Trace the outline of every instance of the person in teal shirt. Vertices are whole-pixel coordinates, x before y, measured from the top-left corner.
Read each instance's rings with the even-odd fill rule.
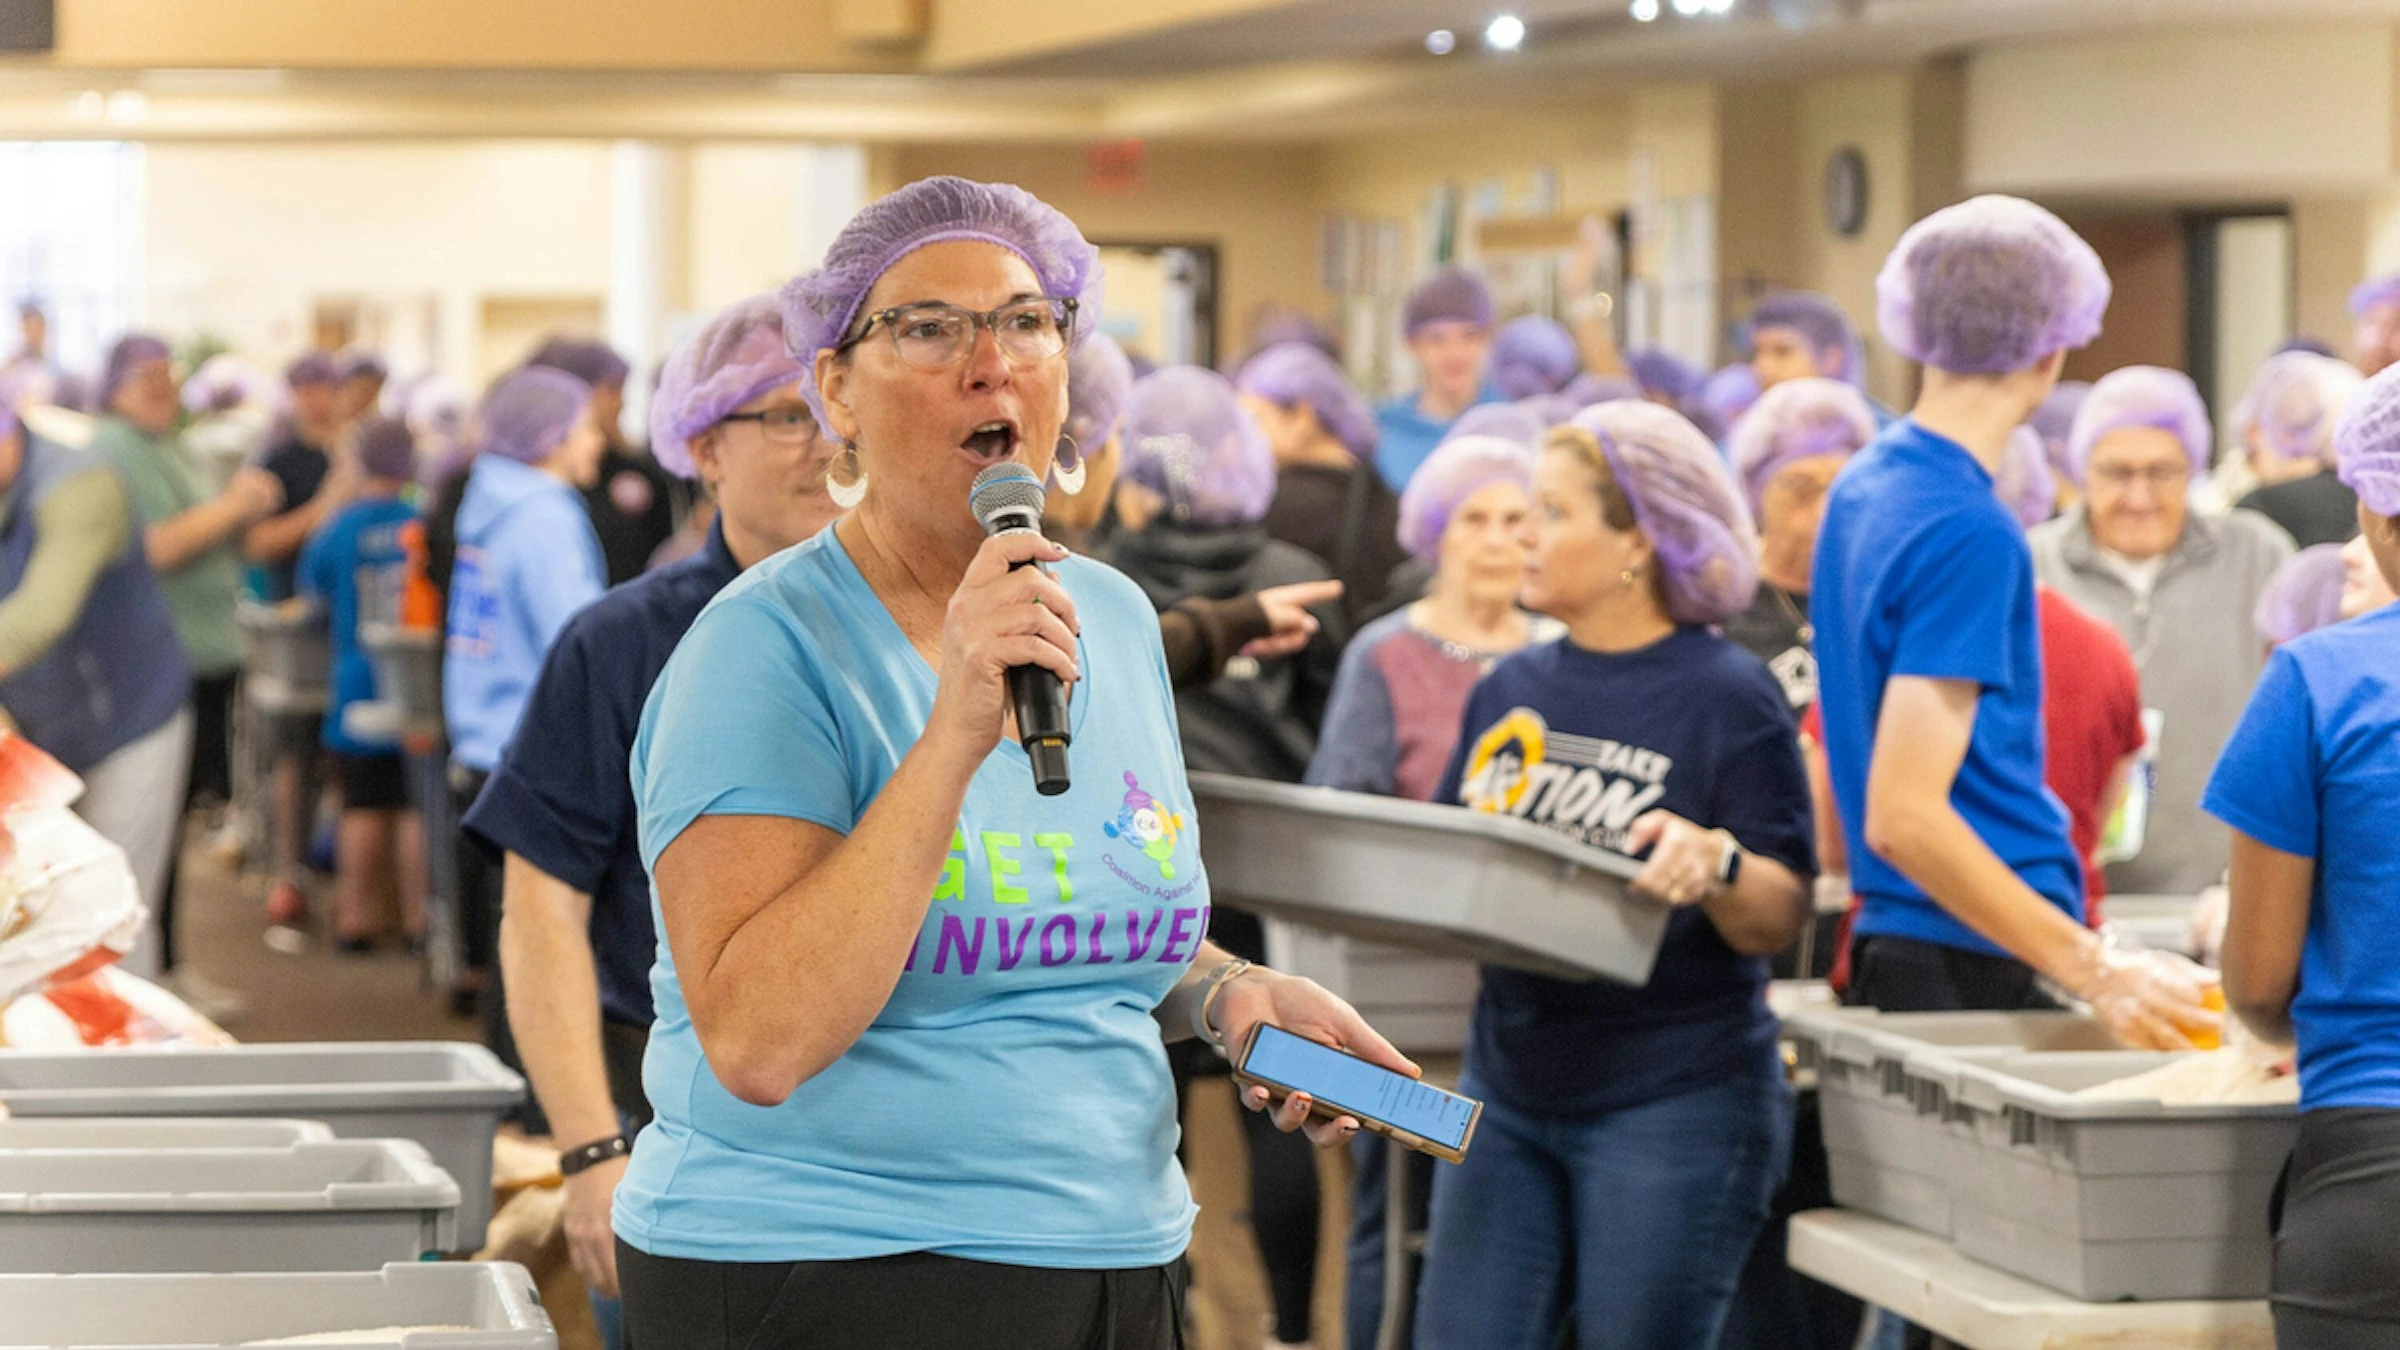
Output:
[[[1411,292],[1403,309],[1405,341],[1421,372],[1420,388],[1381,404],[1375,410],[1380,432],[1372,462],[1393,493],[1402,492],[1420,464],[1432,453],[1461,414],[1475,404],[1500,401],[1503,396],[1486,379],[1493,342],[1494,301],[1483,279],[1469,268],[1453,264],[1434,273]]]
[[[701,612],[651,691],[631,757],[639,836],[660,936],[644,1087],[656,1115],[636,1141],[613,1209],[628,1342],[713,1350],[752,1344],[905,1345],[922,1349],[1112,1342],[1126,1350],[1164,1350],[1181,1342],[1181,1266],[1195,1209],[1181,1170],[1165,1041],[1198,1033],[1234,1044],[1266,1021],[1412,1074],[1415,1067],[1321,987],[1228,959],[1204,939],[1211,900],[1155,614],[1129,579],[1028,532],[986,538],[967,501],[980,470],[1011,462],[1042,482],[1058,460],[1077,313],[1098,301],[1098,254],[1065,218],[1019,189],[936,177],[869,205],[783,295],[784,335],[820,424],[841,442],[827,481],[850,513],[833,528],[750,569]],[[1007,727],[1007,668],[1047,668],[1071,688],[1072,786],[1045,797]],[[1276,1123],[1332,1147],[1356,1132],[1350,1118],[1309,1123],[1302,1097],[1276,1107]],[[1058,466],[1062,491],[1083,476],[1072,461]]]

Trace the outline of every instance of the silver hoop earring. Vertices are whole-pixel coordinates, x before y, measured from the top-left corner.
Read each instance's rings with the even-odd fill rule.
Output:
[[[1052,467],[1052,476],[1059,490],[1071,496],[1079,494],[1086,485],[1088,466],[1075,439],[1062,433]]]
[[[847,439],[829,470],[826,484],[828,495],[838,508],[846,512],[855,509],[863,500],[868,490],[868,476],[860,465],[856,443]],[[843,481],[845,466],[848,482]]]

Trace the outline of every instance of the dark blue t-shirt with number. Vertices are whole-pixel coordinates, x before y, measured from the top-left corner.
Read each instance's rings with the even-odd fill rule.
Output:
[[[1686,626],[1648,647],[1624,653],[1595,653],[1561,639],[1505,658],[1470,694],[1458,744],[1434,799],[1516,816],[1595,847],[1622,852],[1632,823],[1654,808],[1730,834],[1747,850],[1809,877],[1814,871],[1811,806],[1792,713],[1776,680],[1755,657],[1703,628]],[[1676,909],[1650,982],[1639,990],[1605,982],[1580,983],[1487,966],[1473,1024],[1470,1062],[1494,1095],[1521,1112],[1556,1115],[1623,1109],[1705,1087],[1745,1073],[1777,1074],[1776,1023],[1764,1001],[1769,963],[1733,951],[1698,904]]]

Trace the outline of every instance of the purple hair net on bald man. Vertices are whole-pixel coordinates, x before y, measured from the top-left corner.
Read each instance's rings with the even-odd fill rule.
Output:
[[[407,482],[414,479],[416,473],[415,438],[405,421],[375,415],[364,420],[356,433],[356,448],[361,468],[369,478]]]
[[[1483,435],[1450,436],[1429,456],[1411,478],[1399,501],[1398,540],[1413,556],[1437,563],[1441,541],[1451,517],[1459,506],[1483,488],[1502,481],[1528,489],[1537,453],[1532,446],[1506,438]]]
[[[2057,487],[2042,436],[2030,425],[2020,426],[2011,433],[1995,483],[1995,493],[2026,530],[2050,520],[2056,513]]]
[[[387,380],[389,375],[389,366],[378,354],[363,350],[346,353],[336,363],[342,379],[347,380],[361,379]]]
[[[2051,212],[2019,198],[1986,194],[1936,212],[1908,228],[1888,257],[1877,280],[1878,320],[1885,339],[1901,353],[1929,367],[1961,375],[1999,375],[2029,369],[2056,352],[2082,347],[2098,335],[2112,289],[2106,270],[2090,246]]]
[[[1488,403],[1471,406],[1454,422],[1442,438],[1441,444],[1468,437],[1495,438],[1512,442],[1530,449],[1537,446],[1543,436],[1551,426],[1570,419],[1577,409],[1567,408],[1565,414],[1554,421],[1545,419],[1541,411],[1521,403]]]
[[[2400,272],[2368,279],[2354,287],[2347,299],[2347,311],[2353,318],[2362,317],[2378,306],[2400,304]]]
[[[2131,428],[2154,428],[2172,433],[2185,449],[2194,477],[2207,473],[2213,436],[2207,410],[2190,378],[2180,372],[2153,366],[2130,366],[2112,372],[2095,385],[2077,413],[2067,450],[2072,479],[2079,485],[2087,485],[2092,451],[2111,433]]]
[[[717,313],[667,361],[649,409],[651,450],[661,466],[682,479],[696,477],[690,443],[753,400],[798,383],[801,368],[784,347],[781,310],[773,294],[761,294],[738,301]]]
[[[1514,400],[1560,391],[1581,372],[1581,353],[1573,335],[1559,322],[1542,315],[1525,315],[1503,324],[1495,336],[1490,353],[1488,378],[1504,397]]]
[[[1813,349],[1821,366],[1829,356],[1838,356],[1840,366],[1829,377],[1857,386],[1864,378],[1863,346],[1851,319],[1832,298],[1815,292],[1793,291],[1769,295],[1753,309],[1744,327],[1745,346],[1754,343],[1759,330],[1782,329],[1798,333]]]
[[[610,345],[597,339],[555,337],[545,341],[527,361],[527,366],[554,369],[570,375],[595,389],[622,385],[630,373],[630,363]]]
[[[2287,462],[2333,462],[2333,436],[2344,408],[2366,381],[2348,362],[2304,352],[2288,352],[2268,358],[2234,413],[2236,425],[2250,432],[2249,445],[2274,459]]]
[[[1349,382],[1339,367],[1321,349],[1301,343],[1286,343],[1265,349],[1246,362],[1235,378],[1236,389],[1288,409],[1305,404],[1312,410],[1320,426],[1362,461],[1373,454],[1379,438],[1379,427],[1371,407]]]
[[[2334,438],[2339,480],[2351,488],[2369,510],[2386,517],[2400,517],[2400,364],[2373,376],[2348,406]]]
[[[1706,378],[1690,412],[1695,425],[1717,442],[1724,442],[1740,419],[1760,398],[1760,386],[1754,371],[1747,363],[1735,363],[1721,368]]]
[[[2093,387],[2087,381],[2061,381],[2026,423],[2041,437],[2045,454],[2054,476],[2072,478],[2068,451],[2075,419]]]
[[[1762,511],[1768,485],[1787,468],[1801,460],[1826,455],[1849,456],[1864,448],[1877,434],[1873,411],[1856,387],[1826,377],[1789,380],[1768,390],[1734,426],[1728,444],[1728,457],[1754,512]]]
[[[2268,642],[2277,646],[2341,621],[2340,604],[2346,573],[2342,544],[2326,543],[2301,550],[2280,567],[2259,595],[2253,614],[2256,630]]]
[[[110,350],[105,362],[98,393],[98,402],[103,409],[107,408],[121,388],[132,376],[137,368],[152,361],[169,359],[171,352],[166,342],[154,336],[143,334],[128,334],[118,340]]]
[[[1403,310],[1403,332],[1409,336],[1434,323],[1453,322],[1489,328],[1494,319],[1494,303],[1488,287],[1479,274],[1463,265],[1453,264],[1443,267],[1418,284],[1407,296]]]
[[[1264,435],[1240,405],[1233,385],[1214,372],[1190,365],[1164,368],[1135,382],[1119,430],[1124,477],[1161,495],[1170,519],[1203,528],[1250,525],[1264,518],[1275,496],[1277,467]]]
[[[1119,344],[1105,333],[1095,331],[1069,354],[1069,405],[1065,431],[1074,439],[1081,453],[1096,453],[1117,432],[1122,413],[1136,379],[1133,364]]]
[[[1679,623],[1717,624],[1746,610],[1755,598],[1757,583],[1757,540],[1749,513],[1716,448],[1692,423],[1670,409],[1642,400],[1622,400],[1583,409],[1569,425],[1595,436],[1615,482],[1631,504],[1636,521],[1656,549],[1670,616]]]
[[[340,372],[332,358],[320,352],[311,352],[293,361],[285,370],[285,383],[290,388],[296,389],[313,385],[332,385],[340,382]]]
[[[802,391],[822,422],[824,413],[814,371],[817,353],[838,346],[852,329],[875,283],[902,257],[935,243],[969,240],[992,244],[1013,253],[1028,265],[1045,295],[1079,302],[1069,340],[1078,341],[1097,324],[1103,306],[1100,255],[1066,216],[1018,187],[942,176],[914,182],[866,206],[837,234],[820,267],[792,279],[780,292],[787,348],[804,368]]]
[[[1626,354],[1625,360],[1628,368],[1644,396],[1667,401],[1680,410],[1699,394],[1706,377],[1697,367],[1660,348],[1640,348]]]
[[[495,454],[522,463],[539,465],[558,449],[586,413],[592,392],[589,385],[565,372],[547,366],[528,366],[506,376],[485,397],[476,414],[473,434],[478,452]]]

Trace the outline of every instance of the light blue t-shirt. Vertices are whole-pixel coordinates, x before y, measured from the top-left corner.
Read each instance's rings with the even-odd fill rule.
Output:
[[[1178,1162],[1174,1090],[1154,1009],[1186,971],[1206,930],[1209,903],[1156,615],[1138,587],[1108,567],[1078,557],[1057,567],[1083,624],[1068,793],[1037,796],[1023,750],[1004,739],[971,781],[946,863],[912,953],[884,1010],[845,1055],[771,1109],[732,1097],[705,1063],[667,941],[651,976],[657,1012],[643,1073],[656,1120],[642,1131],[614,1208],[615,1231],[650,1255],[726,1261],[842,1260],[921,1251],[1005,1264],[1092,1269],[1160,1266],[1184,1252],[1196,1209]],[[749,570],[701,612],[649,697],[630,762],[645,866],[702,814],[782,815],[848,834],[922,733],[938,684],[830,530]]]
[[[2304,1111],[2342,1107],[2400,1108],[2400,868],[2400,830],[2394,827],[2393,803],[2400,800],[2400,604],[2300,638],[2275,650],[2204,792],[2203,808],[2244,835],[2281,852],[2316,860],[2298,990],[2291,1006]]]
[[[449,588],[443,694],[452,759],[486,773],[495,768],[522,715],[549,649],[570,617],[603,593],[607,578],[598,538],[580,494],[564,481],[534,467],[491,453],[476,458],[457,518],[457,555]]]
[[[1438,420],[1425,415],[1419,406],[1420,392],[1407,393],[1374,406],[1379,432],[1372,464],[1394,493],[1403,492],[1412,476],[1439,445],[1457,419]],[[1474,405],[1506,400],[1488,381],[1478,392]]]

